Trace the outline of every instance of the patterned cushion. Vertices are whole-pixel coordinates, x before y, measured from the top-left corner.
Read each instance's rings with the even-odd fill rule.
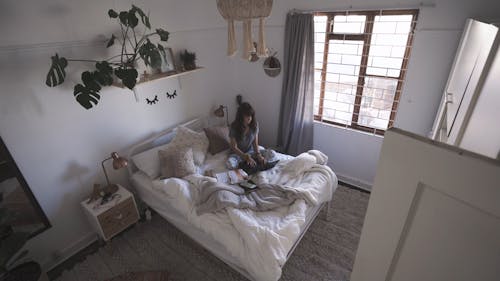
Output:
[[[177,132],[173,140],[169,144],[169,146],[172,146],[179,150],[182,148],[191,147],[195,165],[200,165],[204,162],[206,153],[209,145],[209,141],[204,132],[196,132],[185,127],[181,126],[177,128]]]
[[[174,175],[175,177],[180,178],[184,177],[188,175],[196,173],[196,167],[194,163],[193,155],[193,151],[192,148],[185,148],[175,152],[173,157]]]
[[[209,146],[208,150],[212,155],[220,152],[229,148],[230,147],[229,142],[230,144],[229,135],[229,130],[227,126],[213,126],[215,127],[204,128],[205,133],[209,141]]]
[[[175,150],[173,146],[167,146],[160,150],[159,149],[158,154],[160,166],[160,174],[161,178],[167,178],[174,177],[175,175],[174,167],[173,162],[173,157]]]
[[[196,167],[194,163],[192,148],[188,147],[183,147],[179,149],[174,146],[169,146],[164,149],[159,151],[158,153],[160,160],[161,178],[167,178],[174,177],[181,178],[196,172]]]

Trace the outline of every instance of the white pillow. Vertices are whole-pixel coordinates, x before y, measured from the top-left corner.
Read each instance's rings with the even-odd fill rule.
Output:
[[[194,162],[197,166],[203,164],[209,145],[209,141],[204,132],[196,132],[188,128],[180,126],[177,130],[177,133],[174,138],[169,144],[170,145],[176,147],[179,149],[183,148],[188,147],[192,148]]]
[[[140,153],[133,156],[132,155],[132,159],[137,168],[146,174],[151,178],[154,179],[160,176],[160,160],[158,155],[158,151],[166,148],[170,144],[166,144],[161,146],[155,147]]]

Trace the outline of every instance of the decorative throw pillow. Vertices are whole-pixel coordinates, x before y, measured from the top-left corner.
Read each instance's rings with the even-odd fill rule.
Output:
[[[215,127],[204,128],[204,131],[209,141],[209,145],[208,150],[212,155],[220,152],[229,148],[230,147],[229,130],[227,126],[213,126]]]
[[[181,126],[177,128],[177,132],[173,140],[168,144],[175,147],[180,150],[182,148],[188,147],[192,148],[192,152],[195,164],[200,165],[204,162],[206,153],[209,145],[209,141],[204,132],[196,132],[185,127]]]
[[[188,147],[184,147],[179,149],[174,146],[168,146],[168,147],[158,152],[160,160],[161,176],[163,178],[167,178],[174,177],[181,178],[196,172],[196,167],[194,163],[192,148]]]
[[[188,175],[196,173],[196,167],[194,163],[193,155],[193,151],[192,148],[183,148],[185,149],[177,150],[174,154],[172,161],[173,159],[174,175],[175,177],[180,178],[184,177]]]
[[[173,157],[175,150],[176,149],[172,146],[167,146],[160,150],[158,152],[160,170],[160,174],[161,178],[167,178],[174,177],[175,175],[173,161],[174,163]]]

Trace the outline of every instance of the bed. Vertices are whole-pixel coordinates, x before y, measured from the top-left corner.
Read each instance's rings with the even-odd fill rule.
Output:
[[[202,164],[197,166],[197,173],[181,178],[156,178],[145,170],[158,163],[152,157],[163,147],[169,144],[175,136],[179,127],[188,128],[193,131],[202,132],[208,121],[204,118],[197,118],[154,135],[132,147],[128,154],[129,163],[128,167],[131,181],[137,194],[143,202],[188,236],[248,279],[262,281],[277,281],[280,277],[282,268],[309,227],[324,206],[329,206],[333,194],[337,187],[337,177],[326,164],[327,158],[322,152],[315,151],[294,157],[278,153],[277,156],[280,161],[274,168],[254,175],[252,179],[258,184],[269,183],[282,185],[301,193],[306,199],[296,199],[292,204],[265,211],[258,212],[247,209],[229,208],[220,211],[198,215],[196,205],[197,198],[200,197],[200,188],[209,181],[214,179],[203,175],[208,170],[222,170],[229,151],[223,151],[214,155],[208,153]],[[328,208],[324,214],[328,217]]]

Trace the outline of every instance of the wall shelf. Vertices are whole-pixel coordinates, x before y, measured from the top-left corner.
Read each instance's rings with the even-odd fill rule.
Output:
[[[155,74],[153,74],[141,75],[141,76],[140,80],[135,84],[137,85],[160,79],[178,77],[198,71],[204,68],[202,67],[198,67],[192,70],[182,71],[173,71]],[[123,84],[119,82],[116,82],[112,84],[113,86],[122,88],[126,88]]]

